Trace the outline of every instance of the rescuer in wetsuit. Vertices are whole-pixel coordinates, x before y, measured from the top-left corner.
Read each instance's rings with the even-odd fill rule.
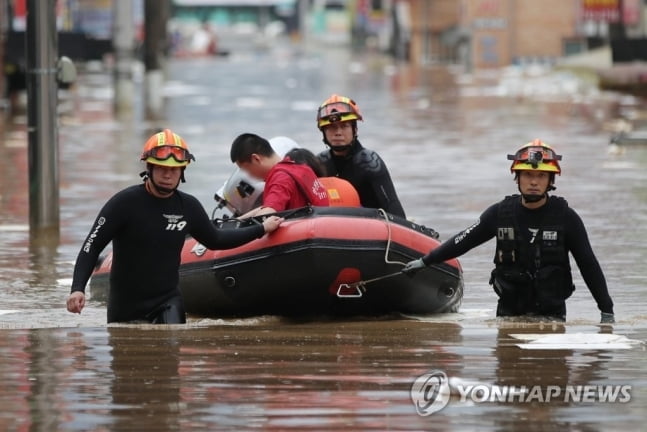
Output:
[[[330,148],[317,155],[321,162],[325,167],[327,176],[337,176],[350,182],[358,192],[362,206],[372,208],[381,208],[390,213],[405,218],[405,213],[397,195],[388,170],[384,162],[376,152],[363,147],[357,138],[357,120],[362,120],[362,116],[356,103],[350,98],[334,94],[319,106],[317,117],[317,124],[323,135],[323,141]]]
[[[561,174],[560,156],[549,146],[539,140],[535,140],[508,157],[512,162],[511,169],[521,195],[512,195],[489,207],[472,226],[457,234],[424,257],[409,262],[402,271],[412,272],[434,263],[439,263],[459,256],[494,237],[497,239],[493,270],[490,282],[498,296],[497,316],[539,315],[565,321],[566,313],[565,301],[574,291],[568,252],[573,255],[585,282],[594,298],[601,313],[601,323],[614,323],[613,302],[609,295],[604,275],[591,247],[585,227],[580,217],[561,197],[549,196],[548,192],[554,189],[555,174]]]
[[[193,196],[177,190],[180,181],[184,181],[184,170],[193,158],[183,138],[167,129],[151,137],[145,144],[141,159],[146,162],[143,184],[131,186],[115,194],[102,208],[79,252],[74,269],[71,293],[67,301],[68,312],[80,313],[85,305],[85,288],[102,250],[112,241],[113,247],[107,315],[108,322],[184,323],[186,319],[182,297],[178,286],[180,257],[186,236],[190,235],[210,249],[228,249],[244,244],[278,228],[282,219],[274,216],[267,218],[262,225],[233,229],[217,229],[198,200]]]

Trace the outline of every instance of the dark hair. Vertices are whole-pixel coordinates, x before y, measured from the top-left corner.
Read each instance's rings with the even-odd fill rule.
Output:
[[[252,133],[245,133],[238,136],[231,145],[230,156],[232,162],[247,162],[251,160],[252,154],[257,154],[263,156],[270,157],[275,153],[268,140]]]
[[[310,150],[303,148],[294,148],[287,152],[285,156],[288,157],[296,163],[308,165],[314,172],[317,177],[321,177],[325,176],[325,170],[323,166],[317,157]]]

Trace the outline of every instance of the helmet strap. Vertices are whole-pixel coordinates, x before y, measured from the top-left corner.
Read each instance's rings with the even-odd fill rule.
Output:
[[[140,175],[146,183],[152,187],[161,195],[171,195],[178,187],[180,182],[173,188],[168,188],[160,186],[153,180],[153,174],[152,172],[154,168],[153,164],[147,163],[147,171],[140,173]],[[184,177],[184,173],[185,167],[183,167],[182,172],[180,179],[181,182],[185,182]]]
[[[519,172],[515,172],[515,180],[517,183],[519,192],[520,192],[523,198],[524,202],[529,203],[533,203],[541,201],[543,198],[547,198],[550,191],[556,190],[556,186],[554,186],[554,180],[555,178],[554,173],[551,173],[550,182],[546,190],[541,194],[522,194],[519,184]]]
[[[548,197],[546,193],[544,193],[540,195],[534,194],[522,194],[522,195],[524,202],[529,203],[533,203],[541,201],[544,197]]]
[[[177,188],[168,188],[162,187],[155,183],[151,175],[148,180],[148,184],[150,184],[159,194],[167,196],[172,194]]]

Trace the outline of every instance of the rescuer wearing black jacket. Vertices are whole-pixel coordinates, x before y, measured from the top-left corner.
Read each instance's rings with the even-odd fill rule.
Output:
[[[584,224],[579,216],[563,198],[547,195],[554,188],[555,174],[561,174],[560,157],[550,146],[536,139],[508,157],[512,162],[511,170],[515,175],[520,194],[509,196],[485,210],[475,224],[456,235],[422,258],[410,262],[404,267],[403,272],[413,272],[428,265],[442,262],[461,255],[496,236],[495,267],[491,274],[490,283],[499,297],[497,308],[497,316],[539,315],[565,321],[566,313],[565,301],[574,290],[568,252],[572,254],[586,284],[594,298],[601,313],[601,323],[614,323],[613,303],[609,295],[604,275],[590,244]]]
[[[317,155],[326,170],[326,175],[339,177],[351,183],[358,192],[362,207],[381,208],[390,213],[405,218],[405,213],[397,195],[388,170],[385,163],[376,152],[363,147],[357,138],[357,120],[362,120],[362,116],[356,103],[350,98],[333,94],[330,98],[323,102],[318,111],[317,116],[318,128],[322,131],[324,143],[330,148]]]
[[[143,184],[128,187],[114,195],[102,208],[79,252],[74,269],[71,293],[67,301],[68,312],[80,313],[85,305],[85,288],[102,250],[112,241],[113,247],[107,315],[108,322],[128,322],[139,321],[163,324],[185,323],[184,305],[179,287],[180,255],[186,236],[190,235],[210,249],[230,249],[251,241],[277,229],[283,219],[274,216],[268,217],[262,225],[233,229],[217,229],[196,197],[177,190],[179,183],[184,180],[184,170],[193,158],[184,140],[168,129],[147,139],[141,158],[147,166]]]

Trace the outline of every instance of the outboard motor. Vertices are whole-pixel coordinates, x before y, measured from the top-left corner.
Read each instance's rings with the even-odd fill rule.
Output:
[[[216,211],[225,207],[235,216],[239,216],[261,205],[264,186],[264,182],[252,178],[243,171],[236,167],[234,172],[218,191],[213,195],[217,203]],[[275,152],[282,157],[292,149],[301,147],[295,141],[290,138],[282,136],[270,138],[269,142]]]

